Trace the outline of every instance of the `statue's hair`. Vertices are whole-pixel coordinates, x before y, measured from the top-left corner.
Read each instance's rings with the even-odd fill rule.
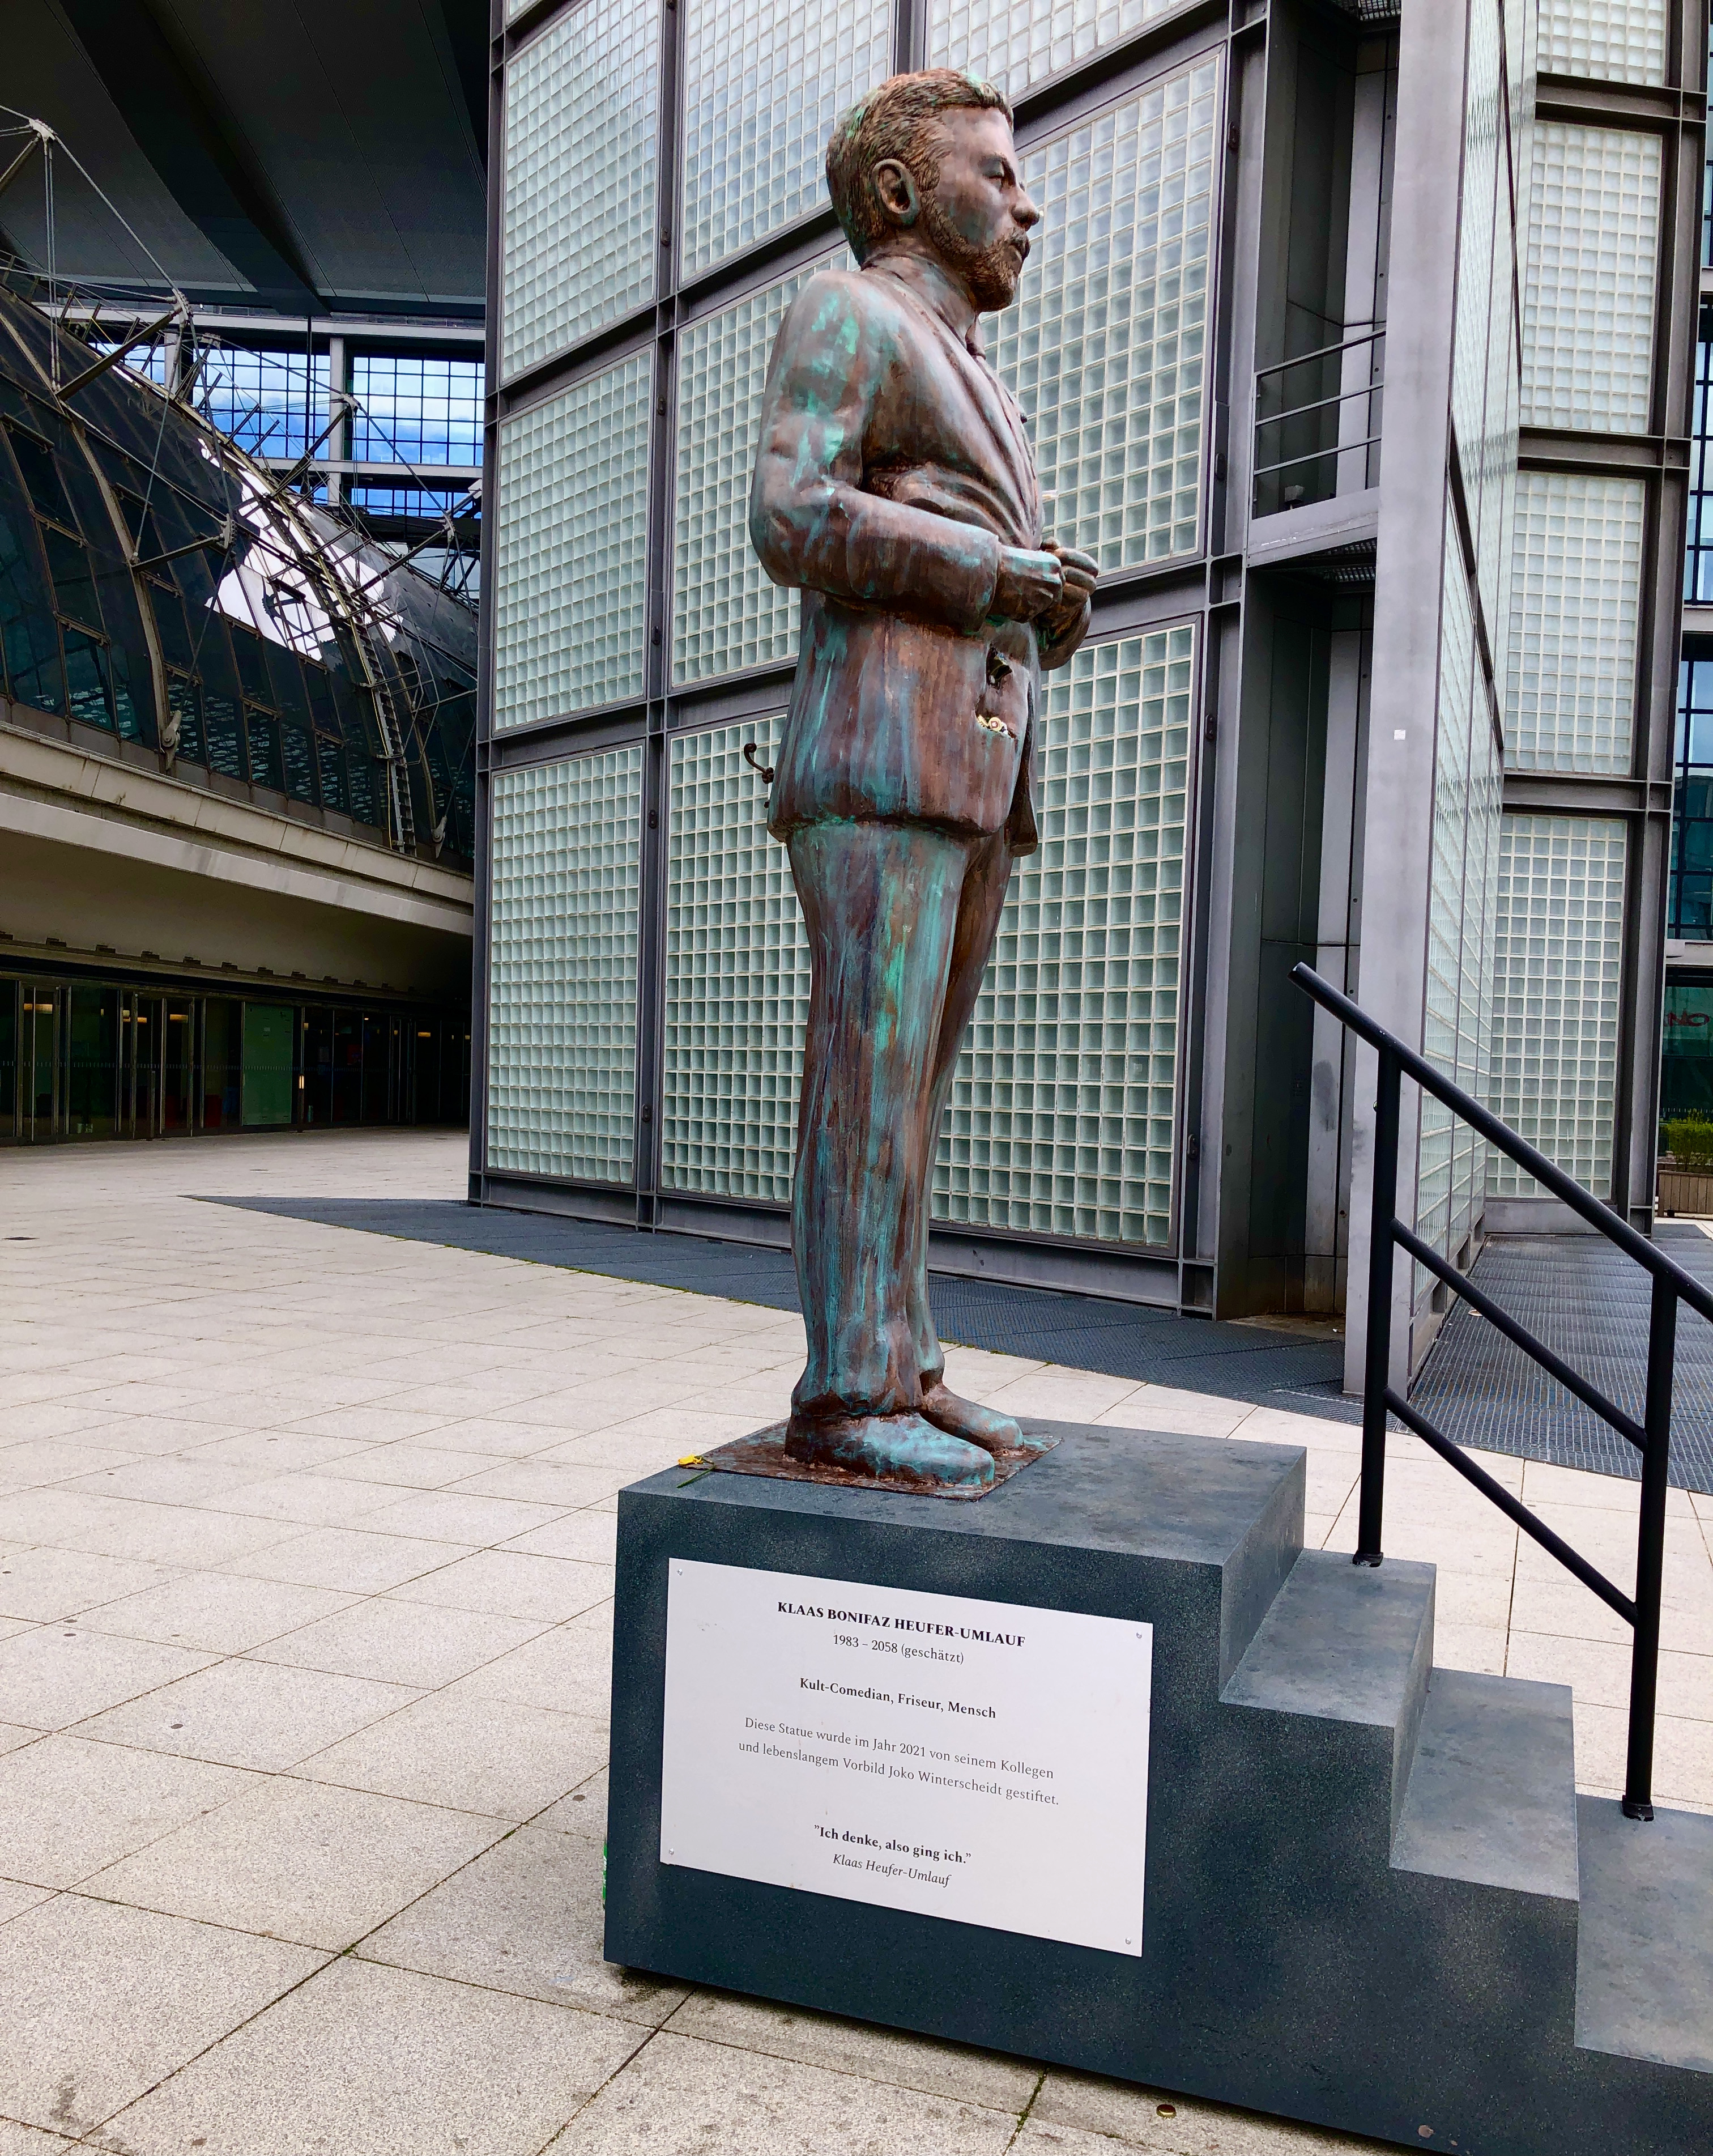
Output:
[[[893,76],[862,100],[838,121],[828,141],[826,160],[827,184],[833,208],[858,261],[864,260],[890,230],[870,182],[874,167],[885,160],[903,163],[925,194],[936,187],[946,144],[936,119],[946,111],[960,109],[996,110],[1012,118],[1010,102],[996,86],[957,69],[936,69]]]

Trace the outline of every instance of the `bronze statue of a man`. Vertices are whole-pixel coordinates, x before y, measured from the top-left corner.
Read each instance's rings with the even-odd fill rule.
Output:
[[[808,1346],[786,1438],[793,1458],[934,1483],[991,1482],[993,1453],[1024,1442],[1015,1422],[950,1393],[926,1295],[928,1185],[954,1067],[989,954],[1014,858],[1033,850],[1040,671],[1069,660],[1085,634],[1097,565],[1090,555],[1043,540],[1041,496],[1022,414],[982,354],[977,318],[1013,303],[1039,213],[1022,186],[1008,101],[995,88],[948,69],[895,76],[839,121],[827,150],[828,189],[860,269],[818,274],[789,309],[771,357],[751,495],[751,538],[772,580],[803,589],[800,658],[770,804],[770,831],[787,844],[811,948],[813,982],[799,1119],[792,1228]]]

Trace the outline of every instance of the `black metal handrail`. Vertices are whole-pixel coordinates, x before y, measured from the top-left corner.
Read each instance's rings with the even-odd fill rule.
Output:
[[[1634,1639],[1623,1812],[1634,1820],[1650,1820],[1677,1307],[1680,1300],[1713,1322],[1713,1292],[1307,965],[1298,963],[1290,978],[1317,1003],[1377,1052],[1379,1059],[1366,1337],[1362,1460],[1357,1565],[1380,1565],[1387,1416],[1393,1414],[1633,1627]],[[1402,1082],[1408,1075],[1651,1275],[1652,1291],[1644,1414],[1639,1424],[1534,1337],[1403,1223],[1396,1213]],[[1392,1311],[1395,1253],[1401,1247],[1632,1444],[1643,1455],[1635,1594],[1628,1597],[1419,1413],[1391,1383]]]
[[[1262,431],[1321,412],[1338,411],[1343,404],[1363,398],[1376,399],[1383,394],[1383,380],[1377,371],[1387,335],[1384,326],[1259,369],[1255,373],[1256,405],[1253,480],[1258,481],[1294,467],[1377,448],[1382,434],[1369,418],[1370,431],[1359,439],[1343,440],[1262,462]],[[1369,381],[1267,413],[1262,409],[1269,386],[1276,381],[1283,397],[1285,377],[1295,370],[1343,357],[1365,346],[1373,347]]]

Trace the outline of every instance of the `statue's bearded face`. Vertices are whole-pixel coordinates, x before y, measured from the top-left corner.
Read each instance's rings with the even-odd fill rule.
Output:
[[[1041,214],[1023,187],[1010,125],[1003,111],[956,107],[941,114],[933,123],[944,145],[936,185],[923,192],[921,211],[921,230],[949,272],[965,285],[979,311],[996,311],[1013,304],[1029,248],[1028,233]]]

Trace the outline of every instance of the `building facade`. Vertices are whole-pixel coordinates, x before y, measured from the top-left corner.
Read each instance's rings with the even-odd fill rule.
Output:
[[[341,1122],[463,1122],[467,1096],[476,624],[471,607],[391,558],[216,430],[202,414],[55,324],[31,280],[0,285],[0,1142],[160,1136]]]
[[[1339,1309],[1363,1276],[1371,1085],[1287,975],[1307,958],[1633,1217],[1649,1214],[1677,613],[1705,105],[1705,10],[1659,0],[774,0],[739,13],[704,0],[512,0],[494,17],[485,684],[478,762],[478,920],[472,1195],[685,1232],[785,1241],[807,957],[783,850],[767,839],[765,781],[794,660],[797,599],[769,586],[748,547],[745,512],[757,408],[773,328],[804,278],[844,254],[820,171],[830,124],[869,85],[905,65],[964,66],[1005,86],[1043,225],[1018,306],[990,324],[989,350],[1028,413],[1055,536],[1096,550],[1104,570],[1088,644],[1047,692],[1042,850],[1020,865],[943,1132],[934,1200],[936,1265],[1221,1315]],[[1490,1224],[1551,1220],[1464,1132],[1413,1109],[1402,1204],[1460,1261]],[[1419,1353],[1438,1319],[1431,1296],[1401,1281],[1398,1323]]]
[[[1708,393],[1713,377],[1713,167],[1710,167],[1704,203],[1700,268],[1701,313],[1698,332],[1692,425],[1689,518],[1684,584],[1684,633],[1674,776],[1675,818],[1667,931],[1667,967],[1661,1096],[1662,1121],[1685,1116],[1713,1120],[1713,464],[1710,464],[1713,410]]]

